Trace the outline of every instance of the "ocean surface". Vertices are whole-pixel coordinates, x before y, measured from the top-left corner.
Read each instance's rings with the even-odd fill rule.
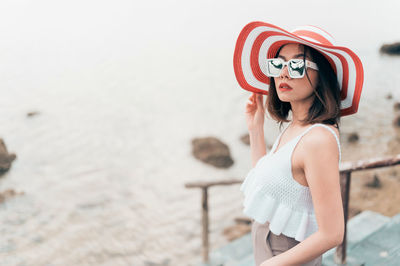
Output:
[[[365,78],[358,113],[341,119],[342,162],[388,155],[388,142],[395,138],[393,104],[400,99],[400,57],[379,55],[381,44],[399,41],[400,1],[336,1],[332,3],[321,1],[186,1],[91,1],[9,0],[0,2],[0,137],[4,139],[9,151],[18,155],[10,171],[0,178],[0,191],[11,189],[22,193],[0,204],[0,266],[47,265],[191,265],[201,260],[201,194],[199,190],[184,188],[186,182],[244,178],[251,166],[249,147],[240,142],[240,137],[247,132],[244,114],[245,105],[250,93],[241,89],[235,79],[232,62],[235,43],[240,30],[250,21],[265,21],[289,30],[297,26],[310,24],[320,26],[333,35],[338,44],[348,47],[358,54],[364,64]],[[242,197],[238,185],[211,188],[209,192],[210,246],[212,250],[228,242],[222,233],[223,229],[234,224],[234,218],[242,215]],[[229,145],[234,165],[228,169],[218,169],[196,160],[192,155],[191,139],[213,135]],[[267,120],[265,126],[267,144],[271,146],[279,132],[278,126],[273,120]],[[356,131],[361,138],[357,144],[347,143],[346,137]],[[28,118],[27,113],[35,111],[39,114]],[[387,99],[389,92],[394,98]]]

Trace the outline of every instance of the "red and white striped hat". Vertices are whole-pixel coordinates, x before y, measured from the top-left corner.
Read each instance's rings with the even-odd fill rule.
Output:
[[[290,32],[268,23],[262,22],[251,22],[243,28],[237,40],[234,55],[234,69],[237,80],[241,87],[246,90],[267,95],[269,87],[270,81],[266,74],[266,58],[273,58],[281,46],[288,43],[300,43],[316,49],[325,56],[332,66],[336,74],[340,86],[341,94],[341,116],[351,115],[357,112],[363,84],[363,67],[360,59],[354,52],[345,47],[335,46],[333,37],[328,33],[320,28],[311,25],[298,27]]]

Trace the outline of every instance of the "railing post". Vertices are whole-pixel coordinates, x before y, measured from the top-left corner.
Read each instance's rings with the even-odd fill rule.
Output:
[[[347,224],[349,208],[349,198],[351,175],[351,171],[340,172],[340,181],[341,191],[342,201],[344,213],[344,226],[345,224],[344,237],[342,242],[336,249],[336,251],[334,255],[334,259],[335,263],[341,264],[345,264],[346,260],[347,237]]]
[[[209,259],[209,248],[208,235],[209,231],[208,210],[208,198],[207,191],[208,187],[203,187],[202,190],[202,238],[203,252],[202,250],[203,256],[203,260],[206,264],[207,263]]]

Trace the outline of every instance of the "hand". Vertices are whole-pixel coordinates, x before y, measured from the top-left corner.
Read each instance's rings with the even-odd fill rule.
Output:
[[[265,108],[263,104],[263,95],[254,93],[249,97],[249,99],[246,105],[246,120],[249,132],[250,131],[257,129],[262,129],[264,124]]]

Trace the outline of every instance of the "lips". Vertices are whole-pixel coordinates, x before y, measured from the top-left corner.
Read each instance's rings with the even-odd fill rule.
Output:
[[[292,88],[286,83],[282,83],[279,85],[279,89],[283,91],[286,90],[292,90]]]

